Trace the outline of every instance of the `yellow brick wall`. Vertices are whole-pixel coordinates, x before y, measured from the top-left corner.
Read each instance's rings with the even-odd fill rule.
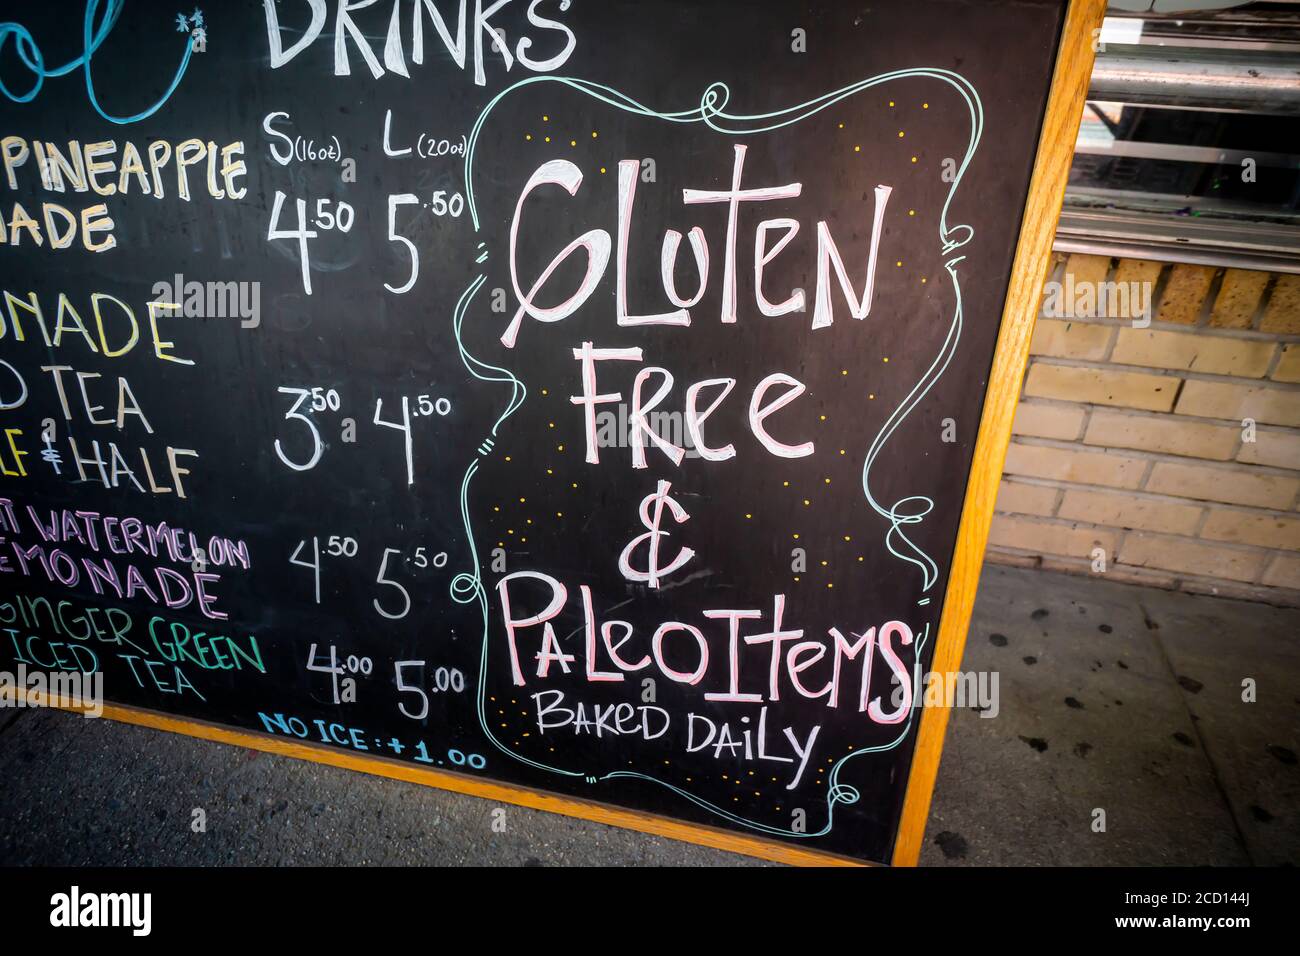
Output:
[[[1087,297],[1063,295],[1039,317],[990,538],[988,560],[1088,574],[1163,587],[1300,606],[1300,276],[1082,255],[1059,256],[1048,279],[1067,292],[1087,284],[1145,282],[1151,294],[1149,324],[1116,299],[1099,311]]]

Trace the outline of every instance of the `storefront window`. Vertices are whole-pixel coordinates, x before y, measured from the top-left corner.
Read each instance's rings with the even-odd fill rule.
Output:
[[[1300,3],[1255,3],[1229,10],[1173,15],[1126,14],[1113,8],[1105,26],[1077,144],[1057,244],[1059,251],[1106,252],[1175,261],[1233,264],[1277,271],[1300,271]]]

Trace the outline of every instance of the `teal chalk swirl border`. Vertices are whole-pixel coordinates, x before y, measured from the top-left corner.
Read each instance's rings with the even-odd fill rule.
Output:
[[[955,90],[966,106],[971,126],[967,148],[951,183],[938,223],[941,254],[956,297],[952,320],[943,343],[926,371],[876,434],[864,459],[861,487],[870,507],[890,524],[884,540],[889,553],[922,571],[922,592],[929,592],[938,581],[938,564],[908,535],[934,508],[934,500],[924,495],[906,496],[888,507],[880,502],[871,489],[871,471],[888,441],[941,377],[955,354],[964,324],[958,266],[966,257],[952,254],[973,240],[974,228],[964,224],[948,225],[949,208],[979,145],[983,128],[983,108],[976,89],[960,74],[940,68],[916,68],[877,75],[784,110],[755,114],[728,114],[729,88],[720,82],[709,86],[695,109],[671,113],[655,111],[614,88],[578,78],[536,75],[519,81],[495,96],[477,117],[466,143],[464,178],[468,208],[476,234],[481,228],[474,189],[474,165],[480,134],[495,107],[526,87],[539,83],[558,83],[620,110],[649,119],[680,124],[700,123],[725,136],[760,134],[791,126],[860,92],[888,82],[916,78],[936,80]],[[502,383],[511,389],[510,400],[465,470],[460,487],[460,512],[470,551],[470,570],[455,575],[449,590],[457,604],[478,604],[483,625],[476,713],[485,736],[501,752],[533,768],[595,784],[622,778],[649,781],[732,823],[767,835],[798,839],[824,836],[831,831],[837,804],[852,805],[861,798],[857,788],[839,782],[842,771],[854,759],[900,747],[912,729],[918,697],[895,738],[884,744],[853,751],[836,762],[828,775],[825,826],[801,832],[748,819],[657,777],[632,770],[590,774],[541,763],[509,749],[492,731],[485,715],[489,632],[489,606],[468,504],[469,491],[481,459],[491,454],[501,426],[526,401],[527,387],[512,371],[479,360],[465,348],[462,333],[465,316],[487,277],[481,271],[466,287],[453,311],[453,330],[461,361],[472,376],[481,381]],[[931,634],[930,621],[915,640],[914,689],[921,686],[920,663]],[[480,265],[489,257],[485,243],[479,242],[475,263]],[[928,595],[917,603],[929,605]]]
[[[14,49],[23,64],[35,77],[30,89],[20,94],[15,93],[0,79],[0,94],[13,102],[23,104],[33,101],[41,92],[46,79],[57,78],[81,69],[89,101],[94,110],[106,121],[119,125],[129,125],[151,117],[167,102],[178,87],[188,68],[194,51],[194,45],[189,34],[185,33],[185,46],[180,62],[166,90],[150,107],[130,115],[120,116],[108,113],[99,102],[92,74],[92,59],[116,25],[122,13],[125,0],[87,0],[81,26],[83,54],[57,67],[47,67],[41,50],[30,31],[18,22],[0,22],[0,52],[12,35],[14,39]]]

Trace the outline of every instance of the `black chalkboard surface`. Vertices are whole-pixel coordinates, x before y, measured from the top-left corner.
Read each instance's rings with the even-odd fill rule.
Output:
[[[79,4],[0,3],[0,146],[3,235],[0,239],[0,662],[6,670],[99,672],[110,702],[660,816],[862,860],[888,861],[897,829],[975,441],[1065,12],[1062,0],[877,0],[871,3],[519,0],[491,5],[453,0],[249,0],[193,8],[135,0]]]

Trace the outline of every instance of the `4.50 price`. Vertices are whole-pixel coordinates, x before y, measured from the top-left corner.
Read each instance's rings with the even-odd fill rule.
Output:
[[[349,203],[325,198],[317,198],[313,216],[309,217],[307,200],[295,199],[296,217],[297,223],[294,229],[281,229],[281,219],[286,195],[277,189],[274,197],[267,237],[268,241],[283,239],[297,241],[304,292],[308,295],[312,295],[309,240],[316,239],[321,231],[335,231],[346,234],[351,230],[355,220],[355,210]]]

